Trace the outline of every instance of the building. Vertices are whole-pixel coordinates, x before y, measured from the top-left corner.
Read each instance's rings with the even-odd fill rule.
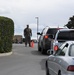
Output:
[[[22,36],[23,35],[14,35],[13,38],[13,43],[22,43],[23,40],[21,39],[23,39]]]

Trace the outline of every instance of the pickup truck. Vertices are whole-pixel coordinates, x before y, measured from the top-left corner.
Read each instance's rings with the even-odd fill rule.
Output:
[[[64,42],[69,41],[74,41],[74,29],[62,29],[58,30],[55,36],[55,39],[54,36],[52,37],[53,41],[52,40],[51,50],[48,50],[50,54],[57,50]]]

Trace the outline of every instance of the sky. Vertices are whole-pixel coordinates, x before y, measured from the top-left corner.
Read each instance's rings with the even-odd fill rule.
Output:
[[[14,35],[22,35],[24,38],[23,33],[23,31],[27,24],[29,24],[29,25],[32,30],[32,38],[37,38],[37,20],[36,16],[37,17],[39,18],[39,22],[38,29],[39,27],[38,31],[41,32],[43,28],[47,26],[52,27],[62,27],[68,23],[70,16],[71,18],[74,14],[74,0],[0,0],[0,16],[4,16],[10,18],[14,21]]]

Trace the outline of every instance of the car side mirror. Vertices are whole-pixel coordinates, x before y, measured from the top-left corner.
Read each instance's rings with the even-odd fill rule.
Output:
[[[37,35],[42,35],[44,33],[37,32]]]
[[[37,35],[41,35],[40,32],[37,32]]]

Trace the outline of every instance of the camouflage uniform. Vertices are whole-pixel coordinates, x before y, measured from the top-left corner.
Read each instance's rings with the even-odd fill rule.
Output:
[[[31,35],[32,37],[32,31],[29,27],[29,25],[27,25],[28,27],[24,29],[24,33],[25,41],[25,45],[26,47],[28,43],[30,47]]]

